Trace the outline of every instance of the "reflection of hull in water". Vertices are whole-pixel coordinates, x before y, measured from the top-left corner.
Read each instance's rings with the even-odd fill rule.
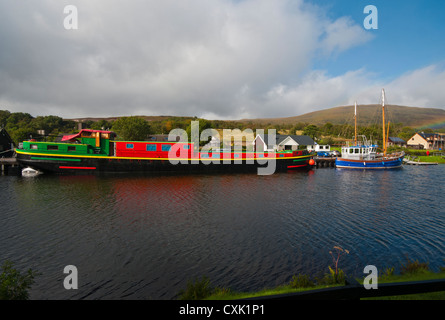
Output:
[[[339,168],[362,169],[394,169],[401,168],[403,161],[404,156],[403,154],[397,157],[391,157],[379,159],[369,160],[359,160],[339,158],[336,159],[336,167]]]

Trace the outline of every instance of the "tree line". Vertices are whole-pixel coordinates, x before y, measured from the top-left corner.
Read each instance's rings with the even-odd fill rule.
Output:
[[[202,119],[195,117],[167,117],[160,120],[152,120],[148,121],[141,117],[132,116],[122,117],[112,121],[102,119],[97,121],[89,120],[82,122],[82,128],[87,128],[99,130],[110,130],[116,132],[118,140],[145,140],[150,134],[167,134],[173,129],[177,128],[182,129],[189,133],[192,121],[199,121],[200,131],[208,128],[217,129],[238,129],[242,130],[249,129],[255,130],[263,128],[266,134],[269,129],[275,129],[277,134],[303,134],[309,136],[319,143],[326,144],[336,144],[337,140],[352,139],[355,133],[355,127],[349,124],[333,124],[328,122],[320,126],[304,122],[286,124],[262,123],[251,121],[231,121]],[[5,128],[16,145],[20,142],[31,138],[46,141],[54,141],[59,135],[78,132],[79,123],[73,120],[66,120],[55,115],[33,117],[29,113],[17,112],[11,112],[7,110],[0,110],[0,127]],[[406,141],[415,134],[416,130],[401,123],[390,124],[390,136],[398,137]],[[374,124],[367,126],[359,126],[356,134],[372,137],[373,141],[382,141],[382,127]],[[430,128],[423,132],[433,132]]]

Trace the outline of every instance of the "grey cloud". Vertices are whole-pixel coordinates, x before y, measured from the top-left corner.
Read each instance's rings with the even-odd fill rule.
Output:
[[[348,20],[324,20],[302,1],[274,0],[258,0],[233,1],[225,0],[154,1],[82,0],[65,1],[43,0],[37,2],[27,1],[0,0],[0,105],[2,109],[29,112],[34,115],[55,114],[66,117],[127,115],[132,114],[158,115],[162,114],[200,116],[230,119],[271,116],[291,116],[315,103],[311,98],[306,98],[307,103],[299,107],[292,98],[303,97],[294,93],[305,85],[300,82],[311,74],[310,66],[314,55],[320,50],[325,54],[338,53],[364,41],[363,32]],[[73,4],[78,8],[79,30],[63,29],[64,5]],[[281,86],[287,88],[285,98],[270,93]]]

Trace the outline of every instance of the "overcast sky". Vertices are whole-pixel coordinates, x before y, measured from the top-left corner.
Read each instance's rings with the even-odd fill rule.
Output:
[[[338,0],[334,1],[271,0],[0,0],[0,109],[16,112],[27,112],[34,116],[55,115],[67,118],[142,115],[162,115],[195,116],[211,119],[230,119],[295,116],[309,112],[343,105],[379,103],[381,87],[386,89],[388,103],[402,105],[445,109],[445,2],[433,0],[385,1]],[[378,9],[378,29],[366,29],[363,22],[368,15],[362,11],[370,3]],[[63,11],[68,4],[77,7],[78,29],[65,29],[66,23],[73,13]]]

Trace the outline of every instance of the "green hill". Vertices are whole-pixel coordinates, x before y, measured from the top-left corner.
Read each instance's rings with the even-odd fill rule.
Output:
[[[321,126],[328,122],[334,124],[354,124],[354,106],[341,106],[312,112],[297,116],[278,118],[262,118],[234,120],[229,122],[240,122],[244,123],[249,122],[261,125],[268,125],[306,123]],[[445,109],[411,107],[394,105],[386,105],[385,110],[386,120],[392,123],[401,123],[405,126],[420,129],[430,128],[439,129],[445,128]],[[381,125],[382,113],[380,105],[375,104],[373,105],[359,105],[357,108],[358,115],[357,120],[358,125],[365,126],[375,124]],[[157,121],[168,120],[172,118],[183,120],[193,120],[193,117],[155,116],[140,116],[149,121]],[[78,118],[69,120],[81,121],[85,121],[89,120],[96,121],[104,119],[110,121],[115,120],[119,117],[110,117],[108,118]]]
[[[410,107],[394,105],[389,105],[385,107],[385,116],[387,120],[393,123],[401,123],[405,126],[416,128],[445,128],[445,110],[441,109]],[[341,124],[350,123],[352,126],[354,122],[354,106],[343,106],[312,112],[298,116],[282,118],[254,119],[243,119],[239,121],[245,122],[249,121],[257,123],[286,124],[299,122],[313,124],[319,126],[329,122],[333,124]],[[380,124],[382,120],[382,107],[379,105],[359,105],[357,108],[357,121],[358,125]]]

